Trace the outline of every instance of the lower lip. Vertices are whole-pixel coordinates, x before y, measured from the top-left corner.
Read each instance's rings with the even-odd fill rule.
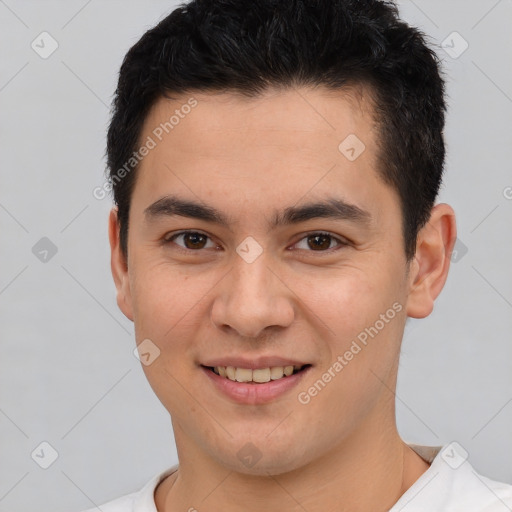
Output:
[[[304,376],[311,368],[310,365],[299,372],[283,378],[263,383],[246,383],[236,382],[224,377],[222,377],[206,367],[201,366],[201,368],[208,378],[213,382],[217,389],[234,401],[241,404],[257,405],[267,403],[283,395],[297,385]]]

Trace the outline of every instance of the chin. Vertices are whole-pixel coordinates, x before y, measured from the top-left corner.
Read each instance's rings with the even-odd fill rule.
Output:
[[[260,476],[275,476],[290,472],[299,469],[311,461],[304,453],[296,453],[298,450],[291,450],[287,445],[275,446],[270,446],[270,444],[264,435],[260,442],[256,444],[249,440],[235,443],[234,457],[233,452],[225,453],[219,457],[219,453],[216,454],[217,462],[221,465],[232,471],[245,475]],[[301,443],[295,443],[296,446]]]

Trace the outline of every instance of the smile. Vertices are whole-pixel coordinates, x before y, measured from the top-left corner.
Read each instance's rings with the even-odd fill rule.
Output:
[[[241,366],[209,366],[201,365],[202,372],[213,386],[213,390],[221,395],[238,404],[253,405],[262,405],[273,401],[290,393],[309,372],[312,368],[312,364],[298,365],[274,366],[254,368],[248,368]]]
[[[229,366],[225,367],[223,366],[207,367],[212,371],[221,377],[223,377],[235,382],[248,383],[264,383],[288,377],[301,371],[308,365],[289,365],[287,366],[277,366],[264,368],[252,369]]]

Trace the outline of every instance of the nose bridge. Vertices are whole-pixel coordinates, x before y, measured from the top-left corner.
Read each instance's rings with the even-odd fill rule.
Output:
[[[253,260],[245,260],[242,255],[234,257],[231,271],[221,283],[221,288],[212,309],[212,320],[219,327],[229,326],[245,337],[256,337],[268,326],[287,326],[293,321],[294,311],[286,288],[270,269],[267,255],[263,253]]]
[[[241,258],[234,258],[233,271],[232,294],[241,295],[251,300],[263,300],[267,299],[271,296],[271,292],[270,288],[272,287],[271,278],[272,274],[268,267],[268,258],[263,255],[258,257],[255,261],[249,263]]]

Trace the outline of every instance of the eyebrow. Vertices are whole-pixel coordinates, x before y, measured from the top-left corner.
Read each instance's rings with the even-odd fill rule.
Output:
[[[280,212],[275,212],[270,221],[268,227],[272,229],[281,226],[298,224],[317,218],[341,220],[345,220],[359,224],[366,227],[370,225],[372,218],[370,213],[353,204],[337,198],[328,198],[323,201],[288,207]],[[159,218],[178,216],[196,219],[214,223],[229,228],[234,222],[226,215],[213,207],[193,201],[184,199],[171,195],[166,195],[145,208],[144,215],[146,222],[150,222]]]

